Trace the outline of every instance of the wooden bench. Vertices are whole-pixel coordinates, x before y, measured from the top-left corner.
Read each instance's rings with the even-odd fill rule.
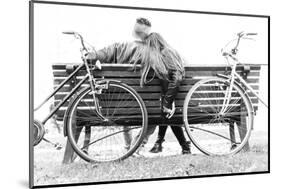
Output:
[[[125,64],[102,64],[102,70],[95,70],[94,74],[96,78],[102,78],[119,80],[133,87],[141,96],[146,106],[148,113],[149,124],[161,124],[162,119],[160,109],[160,100],[159,102],[161,87],[160,89],[159,79],[155,78],[149,83],[142,88],[140,86],[140,71],[133,72],[131,65]],[[184,99],[189,90],[195,83],[204,78],[208,78],[217,74],[224,74],[230,71],[230,67],[223,65],[191,65],[185,68],[186,71],[185,78],[181,84],[176,100],[176,114],[170,119],[168,124],[177,125],[183,125],[183,120],[182,115]],[[237,67],[237,71],[252,87],[255,91],[259,90],[260,65],[242,65]],[[52,64],[54,79],[54,87],[56,87],[69,75],[74,71],[78,64],[62,63]],[[75,78],[74,78],[55,95],[55,105],[72,89],[75,84],[79,82],[86,72],[85,70],[81,70]],[[69,102],[67,102],[56,112],[57,120],[62,121]],[[255,112],[258,110],[258,99],[251,94],[249,94],[251,100],[253,104]],[[149,73],[148,77],[151,78],[154,74]],[[85,87],[88,84],[86,84],[81,87]]]

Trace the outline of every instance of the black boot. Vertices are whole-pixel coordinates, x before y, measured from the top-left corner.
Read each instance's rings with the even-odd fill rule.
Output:
[[[189,141],[185,142],[185,143],[181,145],[182,149],[182,154],[191,154],[190,145],[190,141]]]
[[[163,146],[162,148],[162,144],[165,140],[164,139],[160,140],[162,139],[157,139],[157,140],[154,145],[150,151],[152,153],[157,153],[162,152]]]

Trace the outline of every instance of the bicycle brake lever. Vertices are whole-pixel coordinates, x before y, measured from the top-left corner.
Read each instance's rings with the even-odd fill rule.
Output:
[[[229,54],[226,52],[222,52],[222,56],[227,56]]]
[[[255,39],[253,38],[248,37],[244,37],[241,39],[246,39],[255,41]]]

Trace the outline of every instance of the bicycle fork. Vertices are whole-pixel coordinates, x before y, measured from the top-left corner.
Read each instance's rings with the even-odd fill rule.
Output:
[[[225,113],[230,102],[231,97],[233,88],[234,80],[235,80],[235,76],[236,64],[235,64],[232,69],[231,74],[230,80],[229,84],[230,83],[229,87],[226,88],[225,96],[223,100],[223,103],[222,108],[219,113],[221,115],[223,115]]]
[[[84,60],[86,67],[88,77],[90,85],[92,92],[92,94],[94,102],[95,109],[98,117],[104,121],[109,121],[109,119],[104,117],[101,112],[100,109],[98,101],[97,103],[96,92],[97,90],[95,89],[96,83],[93,79],[94,79],[91,74],[90,71],[88,64],[85,59]]]

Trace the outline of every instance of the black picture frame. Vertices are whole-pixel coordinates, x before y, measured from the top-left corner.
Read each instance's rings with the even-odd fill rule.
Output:
[[[122,6],[116,5],[107,5],[84,3],[63,2],[47,1],[38,1],[31,0],[29,3],[29,188],[44,188],[55,187],[78,186],[86,185],[105,184],[132,182],[157,181],[160,180],[183,179],[211,177],[231,176],[240,175],[259,174],[263,174],[270,173],[270,16],[266,15],[243,14],[237,13],[216,12],[198,11],[190,10],[168,9],[159,8],[143,7]],[[268,170],[264,171],[252,172],[237,173],[227,174],[207,175],[203,175],[182,177],[158,178],[149,179],[129,180],[102,182],[76,183],[63,184],[49,185],[35,185],[33,180],[34,176],[33,167],[34,160],[33,153],[33,121],[34,119],[33,114],[34,102],[33,104],[34,96],[34,33],[34,5],[37,4],[59,5],[76,6],[95,7],[110,8],[123,9],[155,11],[168,12],[186,13],[207,14],[217,15],[232,16],[247,17],[266,18],[268,23],[268,81],[268,109],[269,107],[268,116],[268,152]]]

